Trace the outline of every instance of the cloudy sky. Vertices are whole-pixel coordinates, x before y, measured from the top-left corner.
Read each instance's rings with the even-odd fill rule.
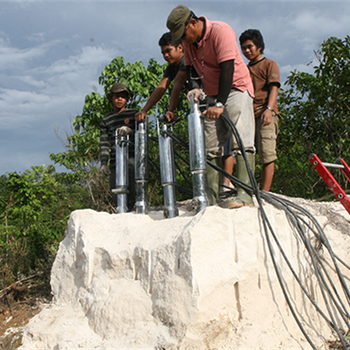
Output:
[[[102,92],[97,79],[104,67],[116,56],[123,56],[127,62],[143,61],[146,65],[151,57],[164,64],[157,43],[160,36],[167,31],[165,24],[168,13],[180,3],[168,0],[150,1],[146,0],[140,1],[6,1],[0,0],[0,174],[13,171],[22,172],[34,165],[52,164],[47,153],[63,152],[63,147],[55,133],[63,137],[67,133],[71,133],[71,123],[75,116],[81,114],[85,96],[92,91]],[[314,52],[324,40],[331,36],[342,38],[350,34],[350,1],[284,1],[232,0],[223,2],[202,0],[183,2],[198,15],[204,15],[212,20],[221,20],[230,24],[238,36],[247,28],[257,28],[261,30],[265,40],[265,55],[273,59],[279,64],[283,82],[291,70],[311,71],[307,64],[314,59]]]

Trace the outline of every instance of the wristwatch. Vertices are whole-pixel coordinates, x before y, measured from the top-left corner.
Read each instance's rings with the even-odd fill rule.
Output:
[[[225,108],[223,104],[221,102],[217,102],[215,105],[217,107],[225,109],[223,108]]]

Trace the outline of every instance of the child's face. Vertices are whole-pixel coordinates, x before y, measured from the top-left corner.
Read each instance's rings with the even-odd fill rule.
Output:
[[[172,45],[165,45],[161,46],[161,52],[165,61],[166,61],[170,64],[173,64],[178,65],[183,55],[183,48],[181,44],[179,44],[178,47],[176,47]]]
[[[261,48],[257,48],[257,47],[252,40],[247,40],[241,45],[241,49],[244,56],[252,63],[258,61],[261,55]]]
[[[111,101],[114,109],[120,110],[120,109],[124,108],[127,102],[128,98],[128,94],[125,92],[121,92],[117,93],[113,93],[111,97]]]

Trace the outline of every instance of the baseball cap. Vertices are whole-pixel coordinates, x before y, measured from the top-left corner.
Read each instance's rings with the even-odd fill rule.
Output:
[[[109,93],[107,94],[107,98],[110,99],[111,99],[113,93],[115,93],[126,92],[130,97],[130,93],[129,91],[125,85],[121,83],[115,83],[111,88]]]
[[[166,25],[172,34],[173,41],[179,40],[182,36],[185,30],[185,23],[191,13],[190,9],[184,5],[180,4],[174,8],[168,16]]]
[[[117,93],[125,91],[130,95],[130,93],[126,86],[124,84],[120,83],[115,83],[112,87],[110,91],[110,93]]]

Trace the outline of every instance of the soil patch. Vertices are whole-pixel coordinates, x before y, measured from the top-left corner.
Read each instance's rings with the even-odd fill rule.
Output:
[[[51,295],[50,286],[47,279],[40,275],[34,275],[30,278],[16,282],[0,291],[0,350],[13,350],[18,348],[22,343],[22,336],[25,327],[31,318],[40,312],[44,304],[48,303],[51,299]]]

